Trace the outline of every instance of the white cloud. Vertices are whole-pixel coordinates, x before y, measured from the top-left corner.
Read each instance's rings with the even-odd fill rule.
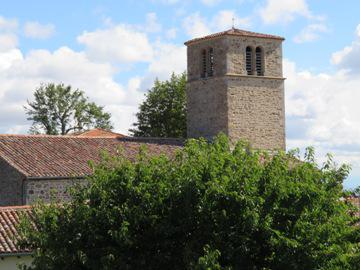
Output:
[[[171,28],[167,30],[165,36],[166,34],[166,38],[169,39],[175,39],[177,35],[177,28]]]
[[[4,72],[5,71],[12,65],[17,61],[21,61],[23,58],[22,54],[20,50],[13,47],[13,48],[10,49],[4,52],[0,52],[0,72]]]
[[[181,73],[185,71],[186,67],[186,47],[181,45],[181,46],[176,45],[172,44],[166,44],[158,42],[155,46],[156,53],[155,54],[154,61],[151,62],[148,68],[149,72],[157,76],[161,79],[165,79],[169,77],[169,75],[173,72],[177,73]]]
[[[302,43],[314,41],[320,38],[320,36],[322,33],[326,33],[330,31],[329,30],[325,24],[321,23],[316,23],[314,24],[310,24],[303,29],[299,34],[294,37],[294,42],[298,43]]]
[[[289,1],[279,0],[267,0],[265,6],[260,11],[260,15],[264,23],[268,24],[272,24],[280,22],[285,23],[292,21],[297,16],[303,16],[308,18],[312,17],[308,7],[306,0],[293,0]]]
[[[49,82],[69,84],[74,88],[82,89],[90,99],[100,105],[104,105],[106,110],[112,114],[112,119],[116,131],[126,133],[134,121],[139,102],[144,98],[144,91],[152,86],[155,78],[167,79],[172,71],[179,73],[184,71],[186,67],[186,47],[160,41],[151,44],[147,37],[146,33],[135,30],[137,26],[119,26],[110,24],[106,29],[85,33],[79,36],[79,42],[85,43],[85,50],[77,52],[65,46],[52,51],[39,49],[30,51],[25,55],[16,47],[16,43],[9,42],[0,53],[0,132],[15,133],[26,133],[31,123],[27,121],[23,106],[26,105],[27,99],[31,99],[34,91],[40,84]],[[147,61],[147,66],[143,75],[130,78],[125,84],[119,84],[114,78],[119,72],[112,63],[112,59],[130,62]],[[93,55],[99,52],[99,56]]]
[[[223,1],[221,0],[201,0],[202,3],[208,6],[213,6],[220,3],[221,2]]]
[[[244,18],[240,17],[232,10],[222,10],[217,13],[210,19],[208,20],[203,17],[198,13],[193,13],[186,17],[183,21],[183,27],[188,36],[194,38],[204,36],[217,31],[222,31],[227,30],[231,28],[233,24],[233,18],[234,20],[234,26],[237,28],[247,28],[252,24],[249,17]]]
[[[360,24],[359,24],[356,29],[356,36],[357,34],[355,41],[350,45],[345,47],[341,50],[334,53],[333,53],[332,57],[331,62],[336,65],[340,68],[344,69],[352,73],[360,74],[360,60],[359,62],[360,56]]]
[[[148,13],[146,16],[146,22],[144,28],[145,31],[148,32],[152,33],[161,31],[162,30],[162,26],[161,25],[158,21],[156,13]]]
[[[26,132],[30,124],[26,119],[23,106],[26,104],[26,100],[32,98],[34,90],[42,83],[52,82],[70,84],[72,87],[82,89],[91,100],[101,105],[105,105],[105,110],[110,111],[114,117],[113,121],[120,118],[121,122],[114,121],[116,130],[120,131],[125,133],[130,125],[133,121],[133,116],[129,113],[136,110],[139,99],[143,94],[134,89],[133,82],[130,90],[130,85],[124,86],[114,81],[115,70],[111,65],[104,63],[95,63],[88,59],[84,52],[76,52],[67,47],[63,47],[52,52],[45,50],[34,50],[25,55],[15,48],[7,53],[0,53],[0,67],[1,71],[0,78],[0,112],[1,132]]]
[[[245,18],[239,17],[234,11],[230,10],[222,10],[217,13],[213,18],[211,22],[211,28],[215,31],[223,31],[228,29],[232,27],[233,23],[233,19],[234,21],[234,27],[237,28],[246,28],[250,27],[251,23],[250,19],[249,17]]]
[[[9,31],[11,32],[16,30],[18,26],[17,20],[15,19],[7,19],[1,16],[0,17],[0,31],[5,32]]]
[[[46,39],[52,36],[55,32],[55,26],[52,24],[41,24],[38,22],[26,22],[24,26],[24,33],[26,37],[38,39]]]
[[[5,52],[14,48],[18,45],[18,39],[16,35],[11,33],[7,33],[1,34],[0,32],[0,52]]]
[[[16,19],[8,19],[1,16],[0,17],[0,53],[5,52],[14,48],[17,47],[18,43],[18,39],[16,33],[16,29],[17,31],[18,24]]]
[[[210,30],[205,18],[204,18],[198,13],[193,13],[185,18],[183,21],[183,27],[188,36],[192,38],[200,37],[206,35],[210,34]]]
[[[360,39],[360,24],[359,24],[356,29],[356,34]]]
[[[336,158],[340,162],[347,162],[352,164],[356,172],[360,173],[360,117],[360,108],[357,101],[360,100],[360,93],[358,90],[360,86],[360,76],[350,76],[342,70],[340,70],[333,74],[314,74],[308,71],[299,71],[295,64],[288,60],[284,60],[284,72],[287,79],[285,85],[287,128],[287,144],[288,148],[309,146],[314,145],[321,156],[328,152],[334,153]]]
[[[139,88],[144,91],[152,87],[154,80],[157,78],[161,80],[165,80],[169,78],[172,73],[179,74],[186,71],[186,47],[183,45],[180,46],[175,44],[158,42],[154,44],[155,54],[153,61],[148,65],[147,71],[145,75],[142,79]]]
[[[132,27],[125,25],[118,25],[110,28],[96,30],[91,32],[85,32],[77,38],[78,42],[85,45],[85,51],[91,59],[98,61],[107,61],[112,62],[116,61],[125,63],[138,62],[147,62],[151,61],[153,54],[153,50],[146,34],[136,30]]]
[[[159,1],[165,4],[170,4],[170,5],[179,3],[181,1],[179,0],[153,0],[151,1],[158,2]]]

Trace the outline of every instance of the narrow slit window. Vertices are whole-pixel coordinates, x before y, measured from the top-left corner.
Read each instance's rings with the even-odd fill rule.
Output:
[[[206,50],[203,50],[201,56],[201,77],[204,78],[206,77],[207,67],[207,59]]]
[[[249,46],[247,47],[246,48],[246,67],[247,75],[251,75],[253,74],[252,70],[253,71],[252,67],[253,57],[253,51],[251,47]]]
[[[210,48],[209,51],[209,67],[208,76],[213,76],[214,70],[214,55],[213,48]]]
[[[256,51],[256,72],[257,76],[262,76],[264,75],[263,62],[263,53],[262,48],[258,47],[257,46],[255,53]]]

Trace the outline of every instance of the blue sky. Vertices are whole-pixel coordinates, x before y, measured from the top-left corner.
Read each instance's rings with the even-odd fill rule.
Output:
[[[126,133],[134,119],[134,115],[145,91],[150,88],[155,78],[166,79],[172,71],[179,73],[186,69],[185,40],[230,28],[234,17],[236,27],[254,31],[279,35],[286,38],[283,49],[286,96],[287,148],[315,146],[321,163],[325,152],[334,153],[337,161],[350,163],[353,167],[351,175],[344,185],[349,188],[360,185],[360,78],[360,2],[355,0],[341,1],[317,0],[181,0],[117,1],[113,0],[93,1],[89,0],[69,1],[22,1],[18,0],[6,1],[0,0],[0,133],[26,133],[30,124],[26,119],[23,107],[36,87],[42,82],[62,82],[84,90],[89,98],[102,105],[112,113],[116,131]]]

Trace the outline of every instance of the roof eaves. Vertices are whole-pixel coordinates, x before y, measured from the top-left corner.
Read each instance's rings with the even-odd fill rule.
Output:
[[[183,44],[187,46],[187,45],[201,41],[214,39],[219,37],[226,36],[237,36],[250,37],[266,39],[271,39],[284,41],[286,39],[283,37],[274,35],[257,33],[248,31],[243,31],[247,33],[246,34],[244,33],[236,32],[229,30],[225,31],[224,31],[216,33],[201,37],[192,39],[188,41],[187,41]],[[237,30],[239,29],[234,29]]]
[[[26,177],[26,179],[31,180],[64,180],[69,179],[67,180],[76,179],[84,179],[90,176],[91,175],[87,175],[69,176],[48,176],[44,175],[42,176],[30,176]]]
[[[26,172],[18,166],[8,158],[4,155],[5,154],[0,152],[0,159],[1,159],[14,169],[18,171],[23,177],[27,177],[28,173]]]
[[[33,251],[25,251],[17,252],[13,251],[15,252],[7,252],[1,253],[0,251],[0,258],[9,257],[14,257],[27,256],[31,256],[33,253]]]

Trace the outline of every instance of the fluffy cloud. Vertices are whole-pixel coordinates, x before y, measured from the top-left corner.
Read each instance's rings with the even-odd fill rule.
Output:
[[[355,172],[360,173],[360,117],[360,108],[357,101],[360,100],[360,93],[358,89],[360,85],[360,76],[350,76],[341,69],[334,74],[314,74],[308,71],[299,71],[295,64],[285,59],[284,64],[284,73],[287,78],[286,83],[286,105],[287,127],[287,142],[288,148],[297,147],[302,147],[311,145],[315,146],[320,155],[330,152],[334,153],[338,161],[345,162],[349,162],[353,165]]]
[[[298,43],[302,43],[314,41],[320,38],[320,34],[329,32],[329,30],[325,24],[321,23],[316,23],[314,24],[310,24],[303,29],[298,35],[294,37],[294,42]]]
[[[235,11],[231,10],[221,10],[216,14],[209,20],[207,20],[198,13],[191,14],[185,18],[183,22],[183,26],[187,35],[192,38],[199,37],[218,31],[222,31],[227,30],[232,27],[233,23],[233,18],[235,27],[240,28],[248,28],[251,24],[249,17],[243,18],[238,16]]]
[[[2,45],[2,51],[0,51],[0,113],[1,133],[26,133],[30,124],[26,119],[23,106],[26,104],[27,100],[32,98],[34,89],[42,83],[52,82],[69,84],[76,88],[82,89],[91,100],[101,105],[105,105],[105,109],[112,113],[116,130],[121,132],[126,133],[134,119],[137,106],[143,95],[139,88],[141,80],[137,78],[130,79],[127,85],[122,85],[114,80],[116,71],[110,63],[99,62],[95,62],[91,60],[86,52],[77,52],[67,47],[62,47],[52,52],[47,50],[31,50],[28,54],[24,55],[20,50],[16,48],[16,43],[9,42],[6,46]]]
[[[0,17],[0,53],[5,52],[11,49],[16,47],[18,43],[18,39],[15,33],[18,27],[18,25],[17,20],[13,19],[8,19],[1,16]]]
[[[150,0],[153,2],[158,2],[171,5],[176,4],[182,1],[178,0]]]
[[[118,25],[105,29],[101,29],[91,32],[85,32],[77,38],[78,42],[84,45],[87,55],[92,59],[98,61],[114,62],[115,61],[124,63],[139,62],[149,62],[153,56],[153,50],[146,34],[137,30],[130,26],[124,25]]]
[[[356,38],[354,42],[353,41],[351,45],[345,47],[341,50],[333,54],[331,59],[332,63],[336,65],[340,68],[345,69],[349,72],[353,74],[356,73],[356,74],[360,74],[360,61],[359,63],[360,55],[360,23],[357,27],[356,32]]]
[[[5,32],[9,31],[13,31],[17,29],[18,25],[17,20],[15,19],[7,19],[1,16],[0,17],[0,31],[5,31]]]
[[[188,36],[192,38],[199,37],[210,34],[210,30],[205,18],[203,18],[199,13],[195,13],[186,17],[183,21],[183,27]]]
[[[85,90],[86,95],[92,100],[102,105],[107,105],[104,107],[112,113],[111,108],[117,107],[122,108],[131,106],[136,108],[136,103],[130,102],[135,99],[128,99],[124,87],[113,80],[114,70],[109,64],[102,64],[91,62],[83,52],[76,52],[67,47],[63,47],[51,52],[44,50],[34,50],[25,55],[16,49],[0,54],[0,66],[2,70],[0,78],[0,83],[2,86],[0,89],[0,121],[2,124],[2,128],[1,132],[26,132],[29,123],[26,120],[23,107],[26,103],[26,99],[31,99],[34,89],[42,83],[50,82],[70,84],[75,88],[79,88]],[[116,129],[123,129],[122,123],[129,125],[129,118],[128,121],[115,123]],[[116,109],[115,113],[120,109]]]
[[[55,26],[52,24],[41,24],[38,22],[26,22],[24,26],[24,32],[25,36],[30,38],[45,39],[51,37],[55,32]]]
[[[161,40],[151,43],[148,38],[146,28],[141,32],[137,25],[116,25],[109,23],[105,29],[79,34],[78,41],[86,46],[84,51],[77,51],[65,46],[52,51],[37,49],[24,54],[16,46],[16,35],[9,31],[5,35],[14,37],[13,42],[6,42],[4,37],[0,51],[0,133],[26,133],[30,124],[26,119],[23,106],[27,104],[27,99],[31,99],[34,91],[40,84],[49,82],[69,84],[73,87],[82,89],[90,99],[100,105],[105,105],[105,110],[111,112],[116,131],[126,133],[135,119],[135,115],[139,102],[143,99],[145,90],[151,87],[155,78],[167,79],[172,71],[179,73],[184,71],[186,67],[186,51],[185,46],[162,42]],[[121,61],[134,64],[146,62],[143,75],[130,78],[126,83],[121,84],[114,79],[119,73],[116,63]],[[149,14],[147,21],[157,22],[156,16]]]
[[[297,16],[312,17],[307,4],[305,0],[294,0],[290,1],[276,0],[267,0],[265,6],[260,10],[260,14],[263,22],[267,24],[271,24],[280,22],[284,23],[292,21]]]
[[[213,18],[211,24],[212,28],[216,31],[222,31],[230,28],[233,24],[234,23],[235,28],[247,28],[251,26],[250,18],[243,18],[238,16],[234,11],[230,10],[222,10],[217,13]]]
[[[294,62],[288,60],[284,60],[284,74],[287,79],[285,85],[287,128],[287,144],[288,148],[299,147],[303,147],[311,145],[315,146],[320,156],[328,152],[334,153],[337,161],[351,164],[353,168],[352,176],[360,177],[360,117],[360,108],[357,103],[360,99],[360,93],[358,90],[360,86],[360,65],[352,59],[360,59],[360,35],[358,26],[356,32],[357,36],[354,42],[340,51],[333,54],[332,61],[338,68],[334,73],[323,73],[315,74],[306,70],[299,70]],[[353,187],[360,184],[353,181],[351,185],[347,184],[347,187]]]
[[[146,16],[146,22],[144,27],[142,28],[147,32],[151,33],[155,32],[158,32],[162,30],[162,26],[161,25],[158,21],[156,13],[148,13]]]
[[[161,80],[165,80],[169,78],[173,72],[179,74],[186,71],[186,47],[182,45],[181,46],[173,44],[157,42],[154,46],[155,55],[153,60],[149,65],[147,69],[146,73],[142,78],[138,89],[146,90],[152,87],[154,80],[157,78]]]
[[[166,31],[166,38],[171,39],[175,39],[177,35],[177,28],[170,28],[170,29]]]
[[[5,52],[17,46],[18,42],[18,39],[16,35],[11,33],[7,33],[1,34],[0,32],[0,52]]]
[[[223,1],[221,0],[201,0],[202,3],[208,6],[213,6],[220,3],[221,2]]]

